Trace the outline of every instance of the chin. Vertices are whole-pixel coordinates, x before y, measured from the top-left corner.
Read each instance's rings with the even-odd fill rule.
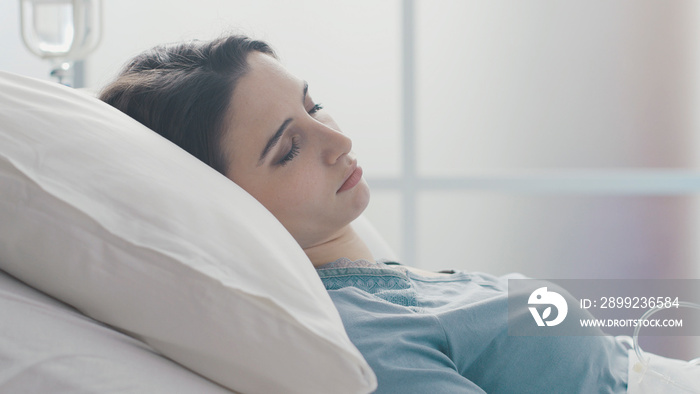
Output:
[[[353,220],[361,215],[364,211],[368,205],[370,200],[370,190],[368,185],[363,178],[358,184],[355,188],[353,198],[353,212],[357,212],[356,213]]]

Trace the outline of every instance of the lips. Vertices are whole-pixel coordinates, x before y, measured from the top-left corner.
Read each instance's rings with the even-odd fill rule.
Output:
[[[340,193],[347,190],[351,189],[357,185],[361,179],[363,174],[363,171],[361,167],[356,165],[352,166],[350,174],[346,178],[344,182],[338,190],[337,193]]]

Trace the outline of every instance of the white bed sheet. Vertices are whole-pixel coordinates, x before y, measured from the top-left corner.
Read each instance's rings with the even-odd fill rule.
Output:
[[[145,344],[86,317],[74,309],[30,287],[0,271],[0,392],[5,393],[132,393],[190,393],[219,394],[231,392],[169,360],[162,357]]]

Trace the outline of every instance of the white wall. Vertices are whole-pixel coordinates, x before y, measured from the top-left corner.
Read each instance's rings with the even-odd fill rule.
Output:
[[[417,2],[417,87],[418,171],[424,177],[454,177],[539,169],[697,168],[698,40],[698,3],[691,1],[542,1],[488,1],[437,0]],[[419,196],[419,246],[417,260],[432,268],[462,263],[463,268],[501,273],[517,271],[540,277],[684,277],[695,274],[698,261],[692,209],[698,197],[624,196],[537,195],[427,191]]]
[[[698,66],[698,6],[694,0],[663,2],[646,0],[606,1],[559,1],[533,0],[518,2],[503,0],[487,1],[435,0],[417,2],[419,96],[420,147],[419,168],[423,174],[466,174],[481,170],[524,168],[688,167],[697,164],[694,140]]]

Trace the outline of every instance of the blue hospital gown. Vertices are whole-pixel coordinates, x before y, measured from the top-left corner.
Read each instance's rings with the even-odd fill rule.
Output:
[[[458,272],[437,277],[422,276],[398,266],[342,259],[321,267],[317,271],[339,312],[350,339],[361,352],[377,376],[379,393],[624,393],[627,385],[627,350],[611,336],[542,337],[508,336],[507,278],[524,278],[519,275],[496,277],[480,273]],[[530,325],[532,316],[523,316]]]

